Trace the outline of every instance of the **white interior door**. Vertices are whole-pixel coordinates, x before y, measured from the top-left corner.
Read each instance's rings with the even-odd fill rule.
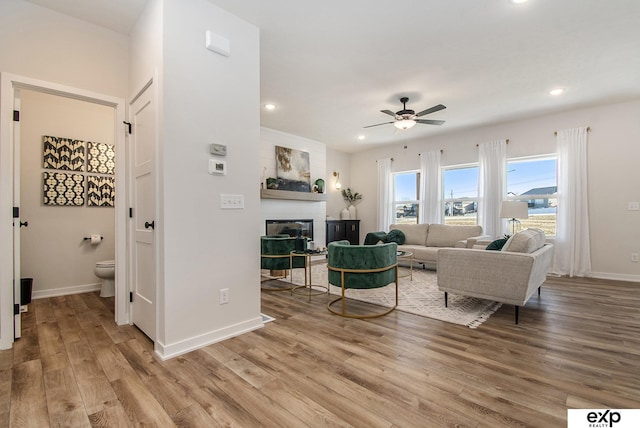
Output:
[[[20,308],[21,292],[21,279],[20,254],[21,249],[20,244],[20,234],[22,225],[27,226],[27,222],[22,222],[20,216],[20,137],[20,123],[14,112],[13,133],[13,205],[14,209],[13,230],[13,267],[14,301],[14,309],[16,304]],[[20,311],[14,311],[14,339],[21,338],[21,316]],[[20,93],[19,89],[14,89],[14,110],[19,116],[20,108]]]
[[[155,230],[157,226],[156,215],[155,157],[156,125],[156,101],[154,84],[153,82],[132,102],[130,110],[131,134],[129,138],[129,164],[132,181],[132,239],[131,263],[132,269],[132,322],[142,330],[151,340],[156,340],[156,253]]]

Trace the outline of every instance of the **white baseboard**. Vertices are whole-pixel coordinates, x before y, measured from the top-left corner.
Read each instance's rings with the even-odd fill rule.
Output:
[[[96,291],[101,289],[101,283],[96,283],[92,284],[87,284],[61,288],[33,291],[32,295],[32,299],[39,299],[67,295],[83,293]]]
[[[249,320],[245,321],[197,336],[172,344],[166,345],[156,340],[154,352],[164,361],[211,344],[219,342],[263,327],[262,317],[258,314],[258,316]]]
[[[599,272],[592,272],[592,278],[604,279],[635,282],[640,282],[640,275],[624,274],[611,273]]]

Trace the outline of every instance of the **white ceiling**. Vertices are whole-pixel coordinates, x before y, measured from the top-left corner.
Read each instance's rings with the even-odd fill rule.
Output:
[[[502,0],[407,0],[400,2],[377,0],[209,0],[261,29],[261,101],[275,103],[278,109],[260,114],[263,126],[316,140],[342,151],[353,152],[376,146],[409,141],[464,128],[502,122],[566,109],[640,97],[640,0],[534,0],[518,5]],[[144,6],[144,0],[29,0],[35,3],[126,34]],[[384,109],[400,110],[400,96],[410,97],[407,107],[419,111],[440,103],[448,108],[422,118],[447,120],[443,126],[417,125],[408,131],[398,131],[390,124],[363,130],[363,126],[390,121],[390,117],[379,112]],[[557,98],[547,92],[556,87],[566,88],[566,92]],[[356,139],[359,134],[367,136],[363,142]]]

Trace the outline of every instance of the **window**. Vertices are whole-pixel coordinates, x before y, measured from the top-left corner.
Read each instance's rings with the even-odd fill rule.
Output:
[[[420,171],[410,171],[406,172],[393,173],[393,182],[394,186],[393,197],[393,209],[395,213],[396,223],[410,223],[417,224],[419,220],[418,216],[419,212],[420,175]]]
[[[529,218],[521,220],[520,229],[533,227],[542,229],[547,236],[556,236],[557,198],[557,156],[550,156],[531,158],[515,159],[507,161],[507,199],[527,201]]]
[[[477,222],[478,178],[479,168],[475,165],[460,166],[443,169],[442,177],[443,187],[443,207],[445,224],[458,225],[475,225]]]

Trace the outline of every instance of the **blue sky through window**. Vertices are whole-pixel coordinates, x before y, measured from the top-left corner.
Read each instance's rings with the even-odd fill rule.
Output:
[[[536,188],[557,186],[556,159],[535,160],[507,162],[507,193],[519,195]],[[443,195],[444,199],[455,198],[476,198],[478,194],[478,166],[444,170],[443,179]],[[410,201],[418,199],[416,179],[418,172],[395,173],[395,195],[396,201]]]

